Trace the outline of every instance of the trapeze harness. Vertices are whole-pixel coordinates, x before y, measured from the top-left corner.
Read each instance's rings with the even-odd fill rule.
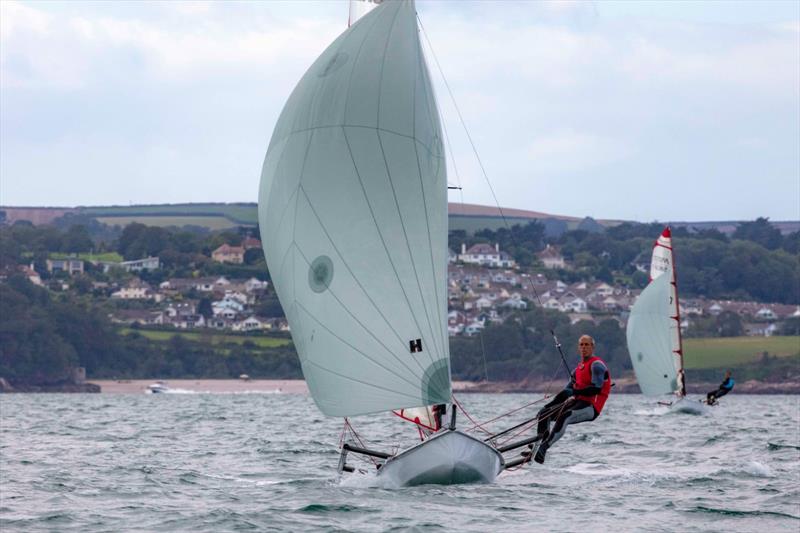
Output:
[[[573,387],[567,387],[540,411],[539,432],[547,434],[542,445],[546,449],[560,439],[563,435],[567,425],[595,420],[600,414],[609,395],[611,386],[611,380],[609,372],[603,360],[596,356],[592,356],[587,361],[579,363],[575,371],[575,383]],[[550,420],[556,419],[552,434],[549,430]],[[563,405],[563,409],[558,408],[559,404]],[[574,394],[574,400],[569,400]]]
[[[719,398],[727,394],[734,388],[735,382],[732,377],[728,377],[721,383],[718,389],[707,394],[707,403],[713,403]]]

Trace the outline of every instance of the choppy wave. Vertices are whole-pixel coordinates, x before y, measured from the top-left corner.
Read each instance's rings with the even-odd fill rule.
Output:
[[[547,462],[503,473],[493,485],[435,486],[395,489],[382,487],[372,464],[349,459],[361,473],[340,476],[336,471],[341,421],[320,416],[311,399],[302,395],[268,394],[175,394],[162,402],[143,395],[17,395],[0,397],[0,469],[2,476],[0,527],[3,531],[239,530],[328,531],[454,530],[483,532],[497,530],[647,530],[654,523],[661,530],[797,531],[800,514],[800,457],[796,429],[800,423],[797,398],[727,396],[725,409],[717,409],[707,416],[663,416],[670,411],[639,396],[612,395],[602,416],[593,422],[572,426],[548,453]],[[368,447],[387,449],[416,442],[415,430],[391,416],[371,415],[351,420]],[[481,421],[534,399],[529,395],[475,395],[465,401],[473,417]],[[769,410],[786,423],[753,414]],[[500,422],[510,425],[531,415],[520,411],[517,419]],[[575,495],[590,494],[577,507]]]

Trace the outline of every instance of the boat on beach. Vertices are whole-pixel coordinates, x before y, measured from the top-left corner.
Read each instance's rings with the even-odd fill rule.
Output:
[[[171,389],[162,381],[158,381],[149,385],[147,388],[147,392],[154,394],[166,393]]]

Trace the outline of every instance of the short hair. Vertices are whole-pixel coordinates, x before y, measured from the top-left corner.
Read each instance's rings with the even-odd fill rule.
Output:
[[[595,340],[590,335],[586,334],[583,334],[579,339],[579,341],[585,338],[590,340],[592,345],[595,345]]]

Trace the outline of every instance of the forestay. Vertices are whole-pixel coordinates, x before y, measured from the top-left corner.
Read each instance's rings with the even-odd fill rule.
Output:
[[[677,359],[673,353],[670,331],[669,301],[670,293],[670,276],[660,276],[654,280],[643,290],[631,310],[627,325],[627,342],[636,377],[643,394],[650,396],[669,394],[679,390],[677,378],[679,367],[676,363]]]
[[[345,416],[448,402],[451,388],[446,315],[447,184],[439,120],[429,76],[420,47],[413,1],[391,1],[382,3],[337,38],[310,67],[292,93],[276,125],[263,166],[259,199],[259,220],[266,259],[278,296],[287,316],[308,386],[317,405],[327,415]]]

